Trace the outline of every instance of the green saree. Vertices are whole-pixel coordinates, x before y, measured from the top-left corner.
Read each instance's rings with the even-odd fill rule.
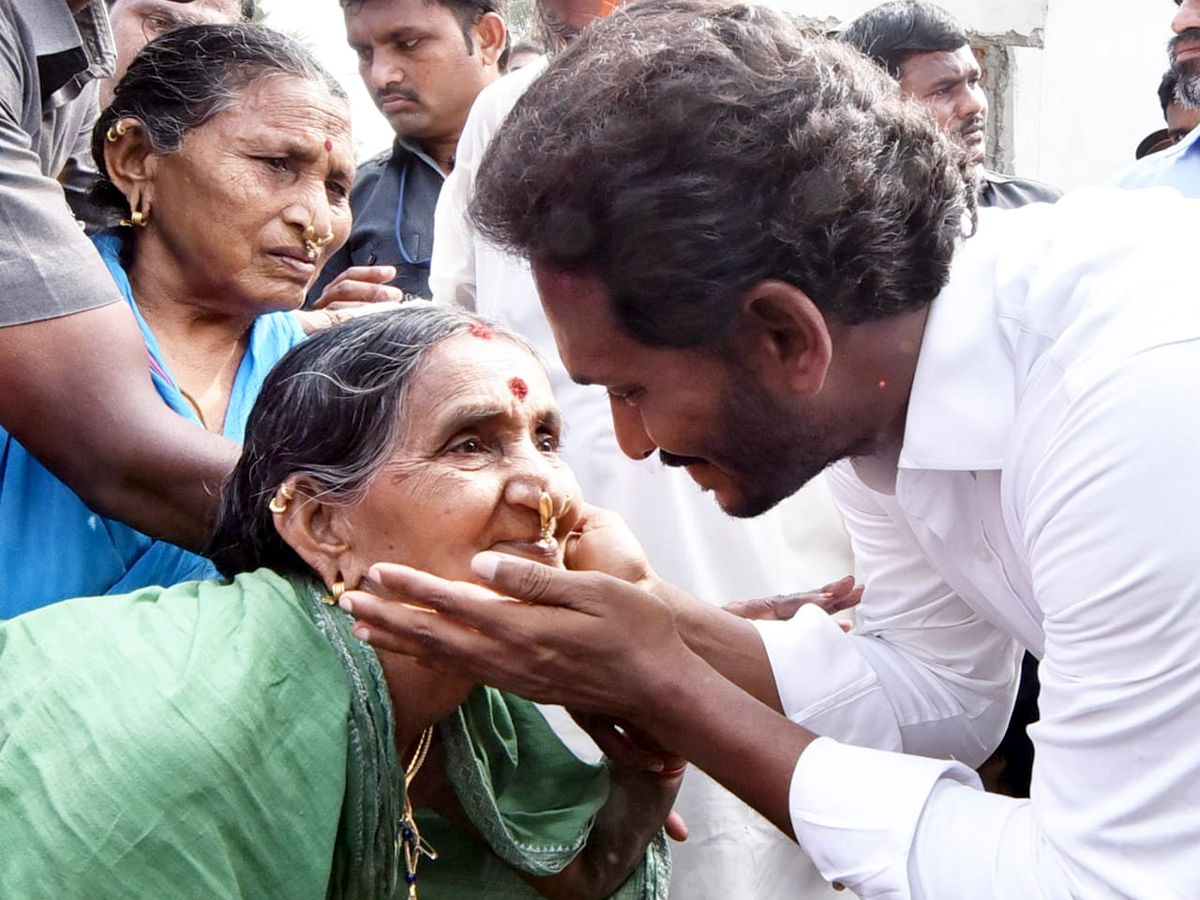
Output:
[[[403,867],[396,852],[397,823],[403,806],[403,780],[392,740],[392,710],[375,653],[349,635],[350,617],[321,603],[312,583],[262,570],[225,582],[194,582],[117,596],[68,600],[0,624],[0,898],[260,898],[353,900],[404,896]],[[575,761],[530,704],[489,689],[477,689],[462,709],[439,726],[447,748],[447,770],[472,821],[490,846],[430,817],[423,829],[440,858],[421,862],[418,885],[422,899],[537,897],[508,866],[536,873],[557,872],[576,855],[608,790],[605,770]],[[624,900],[665,898],[669,863],[661,836],[616,896]]]

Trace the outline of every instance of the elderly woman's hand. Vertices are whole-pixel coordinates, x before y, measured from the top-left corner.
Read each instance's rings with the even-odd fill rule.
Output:
[[[565,540],[564,555],[564,566],[572,570],[601,572],[648,589],[657,579],[649,564],[643,549],[623,519],[613,511],[584,504],[579,509],[579,514]]]
[[[384,265],[382,266],[353,266],[342,272],[327,285],[320,296],[312,305],[312,310],[324,310],[335,304],[351,303],[356,304],[389,301],[404,301],[404,291],[387,283],[396,277],[396,267]]]
[[[856,585],[853,576],[848,576],[813,591],[734,601],[723,605],[726,611],[747,619],[772,620],[790,620],[802,605],[809,604],[817,605],[831,615],[854,607],[861,601],[863,585]],[[850,623],[842,623],[845,628]]]

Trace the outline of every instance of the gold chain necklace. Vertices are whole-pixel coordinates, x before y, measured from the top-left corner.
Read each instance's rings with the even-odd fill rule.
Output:
[[[431,724],[422,734],[413,757],[405,770],[405,801],[398,847],[403,856],[405,864],[405,880],[408,887],[408,900],[417,900],[416,872],[418,863],[422,855],[436,860],[437,854],[433,847],[421,838],[414,816],[412,808],[410,787],[427,756],[432,743],[434,729]]]

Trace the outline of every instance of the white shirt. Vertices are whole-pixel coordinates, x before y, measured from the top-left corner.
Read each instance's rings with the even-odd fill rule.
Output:
[[[829,477],[867,579],[858,636],[848,637],[810,610],[791,622],[760,627],[789,717],[824,735],[802,755],[791,781],[790,809],[797,836],[827,878],[841,880],[864,898],[928,898],[934,900],[1133,897],[1190,900],[1200,897],[1200,465],[1200,300],[1191,269],[1199,243],[1200,205],[1165,190],[1090,189],[1071,193],[1057,205],[981,213],[979,233],[961,246],[948,285],[932,306],[921,349],[898,466],[881,476],[841,462]],[[998,739],[1007,719],[1021,646],[1041,657],[1041,721],[1029,729],[1037,752],[1030,801],[984,794],[966,766],[907,754],[980,762]],[[849,766],[857,772],[851,784],[834,777]],[[892,751],[852,748],[829,738]]]
[[[640,539],[656,571],[668,580],[711,602],[781,593],[819,586],[851,572],[853,564],[846,534],[824,481],[818,480],[770,514],[750,522],[730,519],[679,469],[664,469],[656,460],[632,461],[617,447],[605,390],[571,383],[560,360],[527,264],[498,250],[476,234],[466,214],[479,162],[492,134],[531,81],[545,69],[546,60],[540,60],[488,86],[476,100],[457,147],[455,168],[443,186],[436,212],[430,284],[435,301],[457,303],[503,323],[529,339],[542,355],[569,428],[562,456],[570,463],[589,501],[619,511]],[[681,900],[776,900],[838,897],[794,845],[764,819],[699,771],[689,771],[675,807],[690,824],[689,840],[673,846],[672,896]]]

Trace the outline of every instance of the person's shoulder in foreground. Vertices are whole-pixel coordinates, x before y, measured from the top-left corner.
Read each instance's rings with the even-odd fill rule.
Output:
[[[1195,128],[1176,145],[1135,161],[1112,178],[1111,183],[1119,187],[1133,189],[1158,186],[1171,187],[1188,197],[1200,197],[1200,128]]]
[[[1004,174],[981,168],[978,201],[979,207],[1014,208],[1037,202],[1053,203],[1062,196],[1062,191],[1055,187],[1036,180]]]

